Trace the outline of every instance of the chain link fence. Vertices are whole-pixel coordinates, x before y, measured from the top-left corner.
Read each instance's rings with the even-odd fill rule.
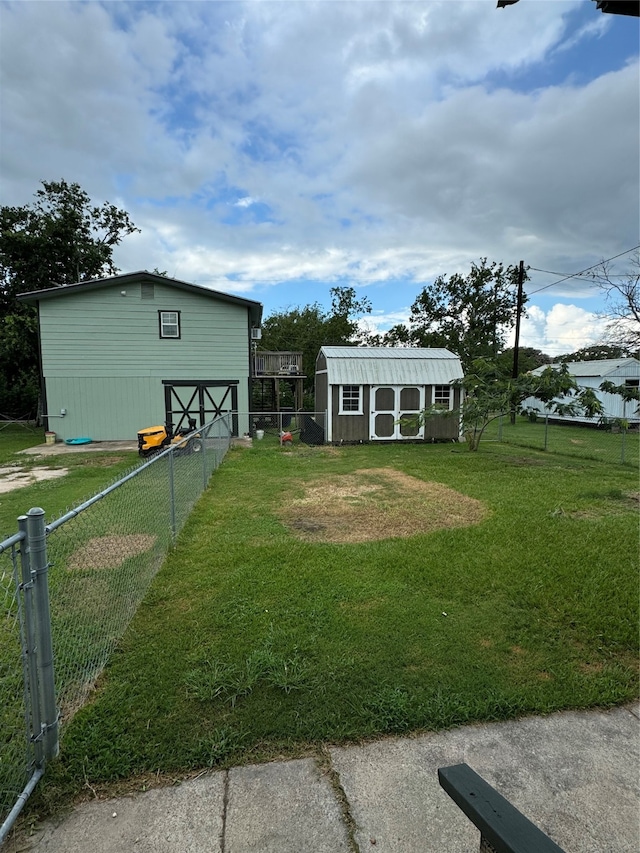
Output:
[[[100,493],[47,526],[41,510],[31,510],[17,535],[0,544],[0,595],[3,606],[0,654],[0,673],[2,737],[0,741],[0,805],[2,822],[0,843],[4,840],[28,794],[29,778],[41,777],[46,759],[57,753],[57,728],[63,735],[65,727],[96,686],[97,679],[146,593],[167,552],[215,470],[219,466],[231,442],[230,416],[224,416],[197,430],[179,444],[164,451]],[[47,636],[29,631],[32,620],[39,626],[44,608],[50,611],[50,642],[54,653],[47,652]],[[22,605],[33,589],[36,606],[33,620]],[[42,536],[35,531],[40,523]]]
[[[614,425],[607,428],[600,428],[595,419],[593,423],[580,424],[554,421],[544,417],[530,419],[519,415],[513,425],[508,415],[497,418],[489,424],[483,435],[483,442],[498,441],[513,445],[565,455],[602,461],[613,464],[639,467],[640,432],[636,429],[623,429]]]
[[[266,434],[280,437],[287,433],[291,434],[292,438],[308,445],[319,445],[325,443],[326,417],[325,412],[298,412],[285,410],[277,412],[264,412],[252,413],[248,416],[252,427],[252,437],[262,438]]]
[[[0,646],[0,688],[2,700],[0,711],[1,750],[0,759],[0,803],[3,817],[8,814],[16,802],[18,796],[36,773],[34,744],[31,738],[31,716],[30,685],[27,667],[24,607],[23,595],[20,589],[20,534],[0,544],[0,605],[1,609]]]

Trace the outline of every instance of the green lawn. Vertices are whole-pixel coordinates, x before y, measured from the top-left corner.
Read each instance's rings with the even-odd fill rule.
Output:
[[[544,418],[532,423],[525,417],[518,417],[512,426],[508,416],[492,421],[483,435],[483,441],[493,441],[498,440],[535,449],[541,449],[560,454],[592,459],[612,464],[624,464],[637,470],[640,463],[640,432],[635,428],[624,433],[569,424],[550,423],[545,427]]]
[[[632,469],[490,443],[471,454],[461,445],[369,446],[283,450],[267,439],[248,450],[232,450],[198,504],[102,678],[93,702],[78,713],[65,731],[60,757],[40,791],[39,808],[92,786],[136,776],[142,786],[154,774],[178,774],[200,768],[309,752],[326,740],[338,742],[566,708],[618,704],[637,695],[638,556],[637,475]],[[403,472],[421,482],[438,483],[481,503],[485,514],[478,524],[352,545],[300,539],[286,524],[288,509],[304,496],[307,485],[346,482],[355,471],[384,468]],[[418,489],[410,492],[413,513],[436,513]],[[391,489],[381,502],[391,513],[401,494]],[[366,498],[356,494],[343,499],[355,507]]]

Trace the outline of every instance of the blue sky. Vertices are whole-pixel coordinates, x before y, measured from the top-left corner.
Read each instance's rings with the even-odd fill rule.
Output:
[[[77,180],[96,202],[108,200],[127,210],[142,231],[116,249],[116,262],[123,271],[159,268],[178,278],[260,300],[268,312],[315,301],[328,306],[331,286],[351,284],[373,304],[372,327],[382,330],[406,318],[415,296],[438,275],[465,271],[480,257],[569,274],[640,244],[638,19],[601,14],[592,0],[526,0],[499,11],[494,0],[456,0],[240,2],[21,2],[0,3],[2,83],[1,172],[4,204],[30,203],[41,180]],[[557,355],[597,341],[603,332],[601,292],[576,278],[540,291],[560,276],[531,272],[529,316],[522,326],[522,343]],[[629,255],[615,261],[622,273]]]

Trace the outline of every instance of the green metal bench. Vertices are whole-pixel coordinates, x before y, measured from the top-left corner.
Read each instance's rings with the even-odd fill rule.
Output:
[[[480,853],[565,853],[562,849],[521,813],[470,767],[464,763],[438,769],[439,784],[481,832]]]

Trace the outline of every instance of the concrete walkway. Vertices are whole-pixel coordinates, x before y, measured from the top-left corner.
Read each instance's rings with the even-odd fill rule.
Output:
[[[640,705],[606,711],[569,712],[508,722],[477,725],[411,738],[389,738],[361,746],[327,747],[325,762],[310,758],[212,772],[170,788],[161,788],[129,797],[83,804],[57,824],[45,824],[29,839],[12,839],[6,850],[40,853],[242,853],[468,853],[479,849],[479,833],[438,785],[437,768],[465,761],[569,853],[637,853],[640,849],[640,801],[639,792],[640,744]]]

